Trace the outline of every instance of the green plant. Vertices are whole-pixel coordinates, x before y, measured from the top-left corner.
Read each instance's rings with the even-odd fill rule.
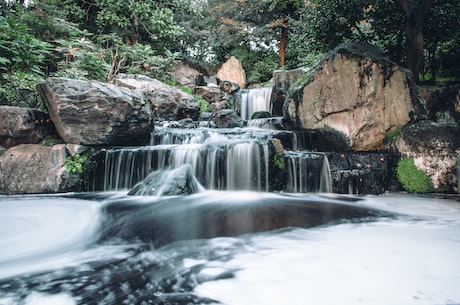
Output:
[[[275,166],[282,170],[286,169],[285,168],[285,161],[283,157],[277,154],[274,154],[274,160],[273,158],[274,164]]]
[[[88,159],[88,154],[85,152],[81,153],[78,153],[73,156],[66,157],[64,161],[64,163],[66,166],[66,171],[69,173],[75,173],[82,174],[85,170],[85,166]]]
[[[397,128],[393,130],[388,131],[385,136],[385,140],[388,142],[389,142],[395,138],[400,132],[400,127]]]
[[[201,112],[207,112],[209,109],[209,105],[208,101],[205,100],[205,99],[198,97],[195,96],[195,100],[200,106],[200,107]]]
[[[47,135],[41,142],[43,146],[52,146],[57,144],[61,144],[62,142],[63,141],[51,135]]]
[[[405,190],[411,193],[426,193],[432,191],[430,184],[430,179],[425,172],[416,168],[413,158],[406,157],[398,162],[397,169],[397,179],[402,185]]]

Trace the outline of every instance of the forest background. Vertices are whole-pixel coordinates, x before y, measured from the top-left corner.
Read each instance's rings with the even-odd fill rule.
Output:
[[[289,69],[312,64],[330,50],[344,42],[359,41],[379,46],[392,61],[411,69],[417,82],[423,85],[436,85],[460,80],[460,5],[458,0],[222,0],[35,0],[2,0],[0,4],[0,105],[21,106],[43,108],[35,90],[35,84],[50,76],[110,81],[119,73],[141,73],[175,86],[175,80],[168,72],[177,60],[184,60],[204,66],[214,67],[234,55],[242,62],[249,84],[269,81],[275,69]]]

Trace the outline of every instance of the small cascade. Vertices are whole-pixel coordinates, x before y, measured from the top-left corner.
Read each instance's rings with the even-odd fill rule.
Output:
[[[110,190],[129,189],[142,180],[154,171],[178,168],[186,164],[190,165],[193,174],[206,189],[230,190],[244,189],[268,191],[268,184],[269,144],[269,140],[238,132],[220,133],[208,130],[187,130],[173,129],[163,130],[159,129],[158,134],[152,136],[152,142],[157,145],[136,148],[117,148],[106,151],[104,190]]]
[[[258,111],[270,111],[270,103],[272,91],[272,87],[264,87],[260,88],[247,89],[243,90],[242,91],[241,118],[245,120],[251,119],[252,114]]]
[[[287,174],[287,191],[295,193],[320,192],[332,192],[332,182],[328,159],[325,154],[307,151],[298,151],[296,152],[289,152],[285,153]]]

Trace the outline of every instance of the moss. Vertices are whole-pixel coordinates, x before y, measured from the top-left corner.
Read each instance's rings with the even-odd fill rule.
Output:
[[[195,100],[200,106],[201,113],[202,112],[207,112],[209,109],[209,102],[204,99],[200,97],[194,96]]]
[[[416,168],[415,164],[413,159],[406,157],[399,161],[397,167],[397,176],[398,180],[402,185],[405,190],[411,193],[429,193],[432,189],[430,185],[430,178],[422,171]]]
[[[388,142],[392,141],[397,135],[399,135],[401,128],[399,127],[393,130],[388,131],[385,136],[385,140]]]
[[[50,135],[48,135],[42,140],[41,144],[44,146],[52,146],[57,144],[61,144],[64,143],[60,139]]]

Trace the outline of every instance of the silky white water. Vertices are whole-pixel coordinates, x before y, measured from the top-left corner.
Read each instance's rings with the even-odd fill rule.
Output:
[[[166,198],[126,196],[122,193],[81,196],[0,196],[0,305],[83,304],[224,304],[233,305],[256,304],[460,304],[460,204],[453,201],[406,195],[354,197],[334,195],[289,195],[252,192],[205,192],[196,195]],[[272,229],[232,235],[214,229],[209,237],[181,238],[179,233],[186,237],[195,229],[213,227],[234,230],[234,226],[243,227],[249,222],[267,220]],[[293,221],[306,218],[305,227],[292,226]],[[280,218],[284,223],[270,223]],[[279,217],[270,218],[272,211]],[[247,227],[256,231],[257,225]],[[156,244],[163,237],[164,242]]]

